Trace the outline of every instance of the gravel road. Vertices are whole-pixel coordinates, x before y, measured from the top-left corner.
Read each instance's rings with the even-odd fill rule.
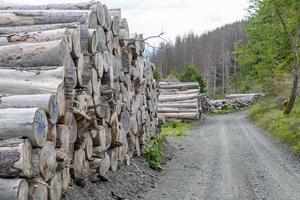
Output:
[[[279,200],[300,200],[300,160],[298,156],[293,155],[287,147],[274,140],[266,133],[247,120],[245,113],[235,113],[226,115],[207,117],[204,122],[202,121],[185,137],[170,138],[170,143],[179,149],[172,160],[167,164],[166,169],[157,186],[144,198],[150,200],[158,200],[162,199],[173,200]]]

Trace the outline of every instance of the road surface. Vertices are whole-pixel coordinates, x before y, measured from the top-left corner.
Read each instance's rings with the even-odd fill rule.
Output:
[[[251,200],[300,200],[300,159],[292,154],[288,148],[273,139],[266,133],[257,127],[246,119],[246,113],[235,113],[233,114],[209,117],[203,122],[199,122],[198,126],[191,131],[187,136],[183,137],[171,138],[170,141],[176,148],[181,148],[167,165],[164,173],[155,189],[148,193],[145,199],[152,200]]]

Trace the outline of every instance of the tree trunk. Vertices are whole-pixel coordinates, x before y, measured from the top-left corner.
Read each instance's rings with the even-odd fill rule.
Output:
[[[34,178],[36,179],[29,180],[29,200],[47,200],[48,196],[48,190],[47,186],[48,186],[46,182],[41,178]]]
[[[28,184],[26,180],[22,179],[1,179],[0,177],[0,199],[3,200],[28,200],[28,193],[29,189],[28,188]]]
[[[49,184],[48,199],[51,200],[60,200],[62,195],[62,182],[61,175],[58,171],[51,179],[48,183]]]
[[[7,139],[15,137],[27,137],[31,142],[34,147],[42,147],[47,139],[48,127],[47,117],[45,113],[42,109],[36,108],[8,108],[6,109],[0,109],[0,139]]]
[[[0,67],[5,68],[16,68],[21,67],[21,68],[41,66],[70,66],[70,50],[68,44],[63,40],[58,40],[54,41],[35,43],[23,43],[5,46],[0,46],[0,52],[2,52],[0,55]]]
[[[50,123],[54,124],[56,123],[59,116],[59,111],[56,96],[51,94],[36,94],[34,95],[20,95],[6,96],[0,97],[0,109],[9,108],[36,108],[34,107],[42,108],[46,113],[49,117],[49,119]]]
[[[57,166],[55,149],[53,145],[50,141],[47,141],[41,149],[33,149],[32,154],[33,175],[33,177],[38,177],[42,176],[45,181],[47,181],[54,176]]]
[[[18,177],[16,176],[25,177],[31,177],[32,175],[32,163],[31,159],[32,155],[32,148],[30,143],[28,140],[24,139],[12,138],[14,139],[4,140],[0,141],[0,177]]]

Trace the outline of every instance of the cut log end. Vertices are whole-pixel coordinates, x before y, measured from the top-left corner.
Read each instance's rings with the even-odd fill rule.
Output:
[[[37,109],[37,110],[34,117],[34,134],[36,145],[42,147],[45,142],[47,138],[48,128],[48,123],[46,113],[41,109]]]

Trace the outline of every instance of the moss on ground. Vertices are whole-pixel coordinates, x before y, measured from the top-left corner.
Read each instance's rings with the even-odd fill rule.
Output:
[[[190,128],[192,128],[192,123],[187,122],[183,122],[175,120],[170,121],[164,124],[161,131],[154,140],[150,141],[145,147],[143,153],[144,159],[148,162],[150,167],[157,170],[162,170],[163,168],[161,163],[161,159],[164,155],[165,154],[164,150],[164,146],[167,140],[167,137],[172,136],[185,136]]]

